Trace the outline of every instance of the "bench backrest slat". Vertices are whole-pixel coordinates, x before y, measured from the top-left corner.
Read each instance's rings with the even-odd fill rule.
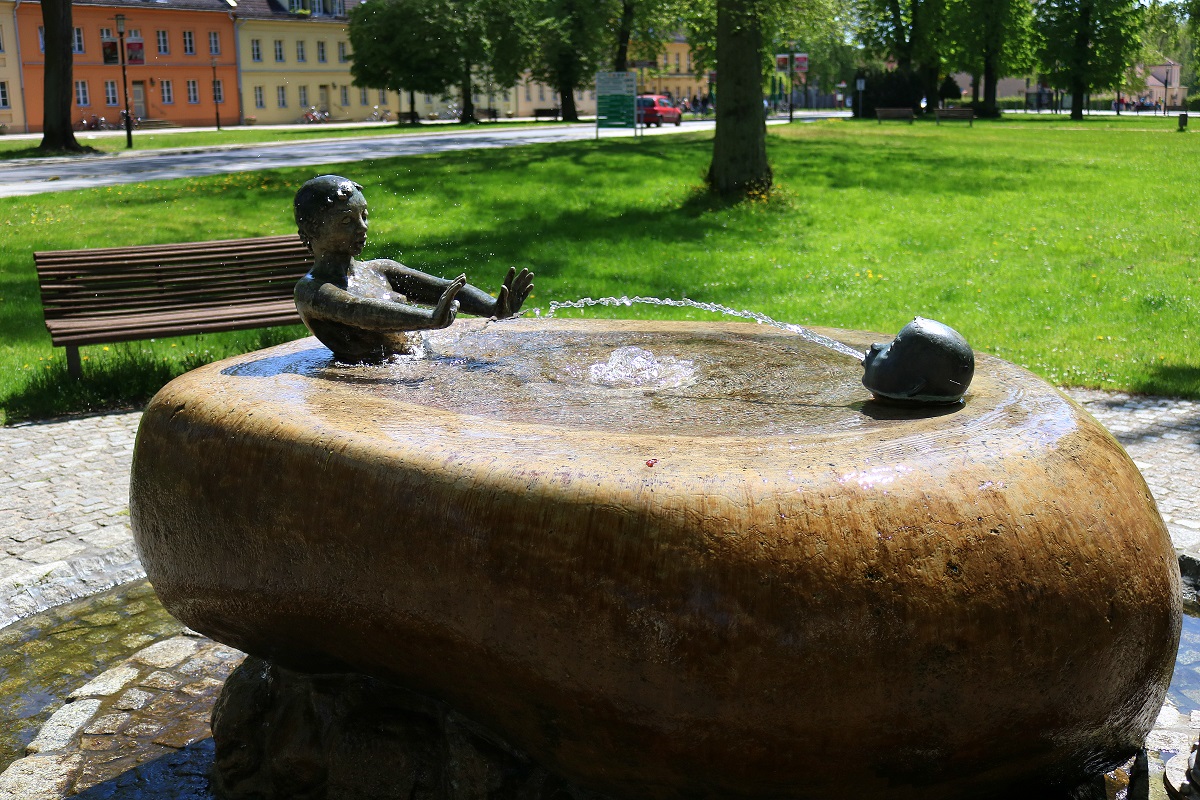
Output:
[[[311,267],[311,255],[296,235],[249,239],[34,253],[46,319],[55,320],[168,310],[241,305],[291,298],[295,283]]]

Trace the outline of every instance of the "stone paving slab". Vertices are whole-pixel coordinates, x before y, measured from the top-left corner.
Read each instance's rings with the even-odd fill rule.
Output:
[[[128,492],[131,458],[140,412],[122,412],[0,428],[0,627],[43,610],[144,576],[132,542],[128,512]],[[1105,425],[1124,446],[1145,477],[1171,533],[1192,600],[1200,583],[1200,402],[1072,389],[1069,394]]]
[[[131,458],[140,412],[124,412],[0,428],[0,628],[40,611],[145,576],[134,549],[129,523],[128,498]]]

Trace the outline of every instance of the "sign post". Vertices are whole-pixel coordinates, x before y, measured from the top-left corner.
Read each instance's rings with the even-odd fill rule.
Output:
[[[601,72],[596,75],[597,110],[596,117],[596,139],[601,128],[633,128],[636,137],[638,131],[637,86],[637,77],[635,72]]]
[[[789,110],[794,104],[794,86],[797,76],[807,89],[808,54],[806,53],[792,53],[792,69],[791,73],[792,91],[789,97]],[[793,119],[789,111],[789,122]]]

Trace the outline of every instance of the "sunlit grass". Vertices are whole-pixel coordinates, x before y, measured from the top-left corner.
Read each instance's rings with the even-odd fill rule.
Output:
[[[85,383],[108,386],[90,393],[72,387],[43,327],[31,253],[37,250],[281,234],[294,230],[289,203],[296,186],[321,170],[342,173],[365,185],[374,226],[367,256],[389,256],[441,276],[466,272],[473,283],[494,291],[508,265],[529,266],[539,277],[531,306],[586,296],[634,294],[693,298],[753,309],[790,322],[894,332],[916,314],[937,318],[959,329],[977,349],[1014,361],[1059,384],[1200,397],[1200,358],[1195,351],[1200,295],[1197,249],[1200,203],[1186,187],[1184,171],[1200,157],[1200,136],[1175,134],[1166,119],[1074,124],[1061,119],[933,126],[834,121],[772,129],[769,145],[778,188],[774,196],[731,207],[710,202],[699,190],[712,148],[707,134],[485,150],[115,187],[0,201],[0,403],[12,418],[140,401],[167,377],[206,359],[261,345],[256,332],[84,349]],[[649,307],[597,313],[680,318],[701,313]],[[103,372],[120,351],[131,365]]]

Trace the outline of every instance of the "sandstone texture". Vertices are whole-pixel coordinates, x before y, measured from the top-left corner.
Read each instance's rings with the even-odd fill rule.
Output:
[[[374,370],[336,365],[313,339],[203,367],[163,388],[142,417],[131,478],[132,526],[146,571],[170,611],[201,633],[291,669],[361,672],[437,699],[583,789],[630,797],[731,796],[936,798],[1010,793],[1020,787],[1072,786],[1122,763],[1139,747],[1162,705],[1179,635],[1180,583],[1170,539],[1142,477],[1116,441],[1075,403],[1017,366],[982,356],[964,407],[902,411],[872,402],[859,382],[861,368],[784,334],[738,324],[523,321],[467,325],[430,335],[425,356]],[[602,368],[629,345],[653,354],[633,380],[614,379]],[[833,330],[833,336],[861,348],[880,336]]]

